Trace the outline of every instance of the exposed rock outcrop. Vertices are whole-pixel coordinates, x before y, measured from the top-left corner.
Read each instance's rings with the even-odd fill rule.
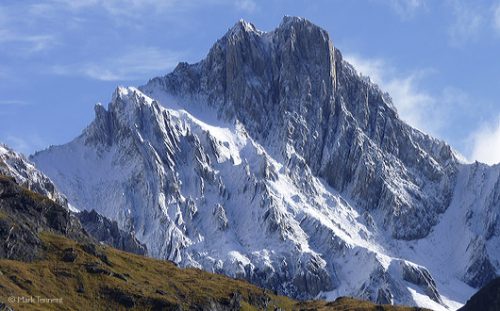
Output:
[[[87,211],[85,210],[76,214],[84,229],[94,238],[98,241],[119,249],[129,252],[141,255],[147,255],[147,248],[137,240],[133,234],[119,229],[117,223],[106,218],[99,214],[95,210]]]

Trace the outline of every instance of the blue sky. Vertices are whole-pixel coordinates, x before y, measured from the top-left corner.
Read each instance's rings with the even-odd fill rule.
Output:
[[[223,0],[58,0],[20,1],[2,0],[0,6],[0,141],[28,154],[53,144],[65,143],[78,135],[94,116],[93,107],[96,102],[108,103],[116,85],[142,85],[150,78],[167,73],[180,61],[196,62],[204,57],[213,43],[241,18],[251,22],[259,29],[267,31],[274,29],[285,14],[305,17],[328,31],[335,45],[358,70],[369,76],[391,94],[402,118],[418,128],[448,142],[468,159],[496,163],[500,161],[500,0],[489,1],[373,0],[345,1]]]

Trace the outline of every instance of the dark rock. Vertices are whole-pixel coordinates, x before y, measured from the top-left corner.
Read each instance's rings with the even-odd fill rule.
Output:
[[[116,221],[112,221],[96,212],[94,209],[90,211],[83,211],[77,214],[77,215],[85,230],[93,237],[100,242],[104,243],[121,250],[141,255],[147,254],[147,248],[137,240],[133,234],[119,229]]]
[[[471,241],[467,248],[467,252],[469,255],[469,263],[465,272],[463,279],[467,284],[475,288],[479,288],[485,285],[489,282],[497,277],[496,270],[491,262],[486,248],[484,238],[478,237]]]
[[[11,275],[10,277],[9,275],[9,279],[20,288],[24,290],[29,291],[31,286],[33,285],[32,281],[23,279],[20,278],[15,275]]]
[[[110,275],[114,274],[110,271],[101,267],[98,263],[88,263],[84,265],[85,269],[88,273],[95,274],[100,274],[112,276]]]
[[[500,310],[500,278],[496,278],[490,282],[471,297],[463,307],[458,310],[460,311],[496,311]]]
[[[171,303],[167,301],[160,299],[153,298],[149,297],[149,298],[145,299],[144,304],[150,306],[151,310],[156,311],[162,311],[166,310],[171,311],[181,311],[183,310],[181,306],[181,305]]]
[[[79,279],[78,281],[78,285],[76,291],[79,293],[85,293],[85,287],[82,281],[82,280]]]
[[[63,253],[62,260],[66,262],[74,262],[78,256],[78,255],[75,249],[71,248],[68,248],[63,251]]]
[[[264,293],[263,293],[259,295],[251,294],[249,295],[248,300],[250,304],[256,306],[260,309],[266,310],[270,302],[270,297],[268,296]]]
[[[106,288],[102,290],[102,294],[109,298],[111,300],[125,307],[126,308],[132,308],[136,305],[136,300],[134,296],[119,289],[113,288]]]
[[[12,178],[8,178],[0,175],[0,213],[3,215],[0,218],[0,258],[28,261],[32,261],[38,257],[42,244],[38,233],[44,231],[60,234],[75,240],[84,241],[90,241],[90,238],[84,233],[78,220],[65,208],[51,200],[18,185]]]
[[[116,278],[120,279],[124,281],[127,281],[127,277],[124,274],[116,273],[113,272],[111,275]]]
[[[56,270],[52,273],[54,273],[54,275],[58,276],[59,278],[59,276],[67,278],[75,278],[75,275],[67,271],[63,270]]]
[[[401,261],[401,266],[404,280],[419,286],[422,288],[425,294],[435,301],[442,304],[442,300],[437,289],[435,282],[428,270],[423,267],[416,266],[403,261]]]
[[[386,289],[380,288],[379,288],[377,296],[376,303],[381,304],[392,304],[392,297],[393,299],[391,292]]]
[[[112,264],[109,260],[106,254],[98,250],[97,246],[95,244],[91,243],[86,243],[81,246],[84,251],[89,254],[95,257],[100,259],[103,262],[109,266],[112,266]]]
[[[166,292],[160,289],[157,289],[155,292],[158,294],[162,295],[166,295]]]

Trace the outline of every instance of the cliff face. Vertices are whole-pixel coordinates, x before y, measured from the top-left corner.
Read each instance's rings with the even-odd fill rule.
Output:
[[[397,239],[412,239],[424,237],[437,221],[437,215],[443,212],[449,204],[455,179],[457,161],[449,146],[412,128],[399,119],[389,97],[367,79],[358,76],[353,67],[344,61],[340,52],[334,48],[327,32],[304,19],[286,16],[280,26],[271,33],[261,33],[253,25],[241,21],[213,46],[205,60],[193,65],[181,64],[169,75],[151,80],[142,90],[147,94],[153,94],[161,89],[168,93],[197,103],[216,107],[220,116],[227,120],[236,119],[243,124],[250,135],[269,150],[274,157],[284,163],[300,157],[316,176],[325,179],[329,185],[339,191],[348,193],[364,209],[381,211],[385,228]]]
[[[183,266],[191,266],[248,280],[262,286],[299,298],[323,297],[332,299],[340,295],[351,295],[386,303],[416,304],[436,309],[459,306],[474,290],[465,283],[475,287],[494,277],[498,272],[499,228],[496,221],[482,222],[498,218],[499,167],[460,164],[447,144],[415,130],[400,120],[389,97],[367,78],[359,76],[334,47],[325,31],[302,18],[285,17],[280,26],[272,32],[261,32],[249,23],[240,21],[212,47],[205,59],[194,65],[182,63],[169,75],[153,79],[141,88],[117,88],[108,107],[96,106],[96,118],[79,137],[65,145],[53,147],[35,154],[32,159],[56,184],[77,208],[96,211],[117,222],[120,229],[134,233],[152,256],[169,259]]]

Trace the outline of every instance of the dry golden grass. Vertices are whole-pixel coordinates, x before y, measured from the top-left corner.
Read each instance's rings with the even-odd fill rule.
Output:
[[[273,311],[276,307],[287,310],[418,310],[413,308],[381,306],[348,298],[344,298],[332,303],[318,301],[298,303],[286,297],[279,296],[243,281],[205,272],[197,269],[180,269],[172,263],[123,252],[109,247],[99,246],[94,254],[83,245],[58,235],[46,233],[41,233],[44,244],[44,259],[30,263],[8,260],[0,260],[0,300],[7,302],[7,297],[25,297],[62,298],[62,303],[9,303],[17,310],[123,310],[129,307],[136,310],[186,310],[207,305],[211,302],[217,302],[223,305],[228,303],[235,293],[241,294],[241,310],[260,310],[258,300],[265,296],[269,300],[268,309]],[[73,249],[77,256],[73,262],[62,261],[66,249]],[[88,272],[89,265],[98,269],[102,273]]]

